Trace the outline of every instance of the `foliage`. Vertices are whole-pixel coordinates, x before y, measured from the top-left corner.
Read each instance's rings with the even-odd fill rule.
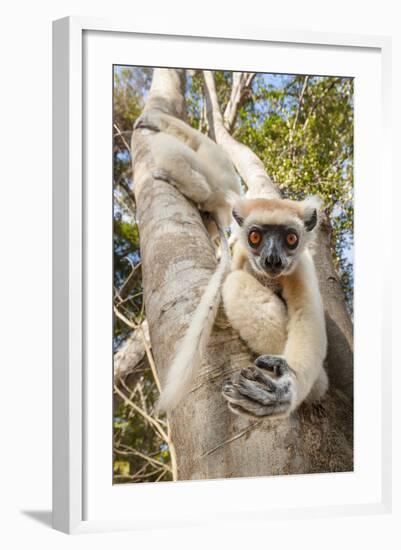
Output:
[[[261,158],[269,175],[280,188],[284,196],[297,199],[309,194],[318,194],[323,200],[333,226],[333,257],[339,273],[349,308],[352,312],[353,278],[353,80],[349,78],[290,75],[257,74],[240,107],[233,133],[235,138],[248,146]],[[114,121],[113,134],[114,182],[114,306],[120,315],[115,317],[114,330],[114,345],[116,350],[130,337],[133,324],[138,325],[144,317],[138,228],[136,222],[129,145],[133,124],[143,108],[151,81],[152,68],[114,67]],[[164,480],[171,479],[169,442],[161,435],[165,430],[165,419],[155,416],[154,407],[158,392],[149,362],[150,357],[146,356],[135,368],[134,373],[116,389],[114,427],[114,481],[118,483]],[[186,94],[188,122],[194,127],[207,134],[208,128],[203,91],[203,80],[200,71],[190,71],[187,80]],[[219,102],[223,112],[229,100],[232,82],[232,72],[216,70],[215,77]],[[146,420],[146,415],[153,418],[160,429]]]
[[[158,395],[149,365],[145,360],[136,366],[134,375],[118,388],[118,393],[115,397],[115,404],[113,428],[114,452],[114,483],[154,481],[168,481],[172,479],[170,463],[171,462],[168,444],[160,434],[157,428],[146,420],[145,416],[139,413],[128,404],[119,398],[123,395],[127,396],[131,402],[135,403],[147,415],[153,416],[163,430],[165,423],[154,415],[155,400]]]
[[[135,206],[133,201],[131,163],[129,144],[133,125],[143,108],[147,91],[150,85],[152,73],[150,69],[123,67],[115,67],[114,74],[113,107],[113,193],[114,200],[113,215],[114,276],[115,302],[128,319],[137,318],[142,309],[142,289],[139,269],[136,276],[129,278],[130,272],[140,263],[139,237],[135,217]],[[125,340],[131,329],[116,317],[114,328],[114,345],[116,349]]]

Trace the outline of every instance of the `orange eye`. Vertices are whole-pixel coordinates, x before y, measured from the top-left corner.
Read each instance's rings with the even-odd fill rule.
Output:
[[[262,237],[260,232],[256,231],[251,231],[248,237],[248,239],[250,244],[254,246],[258,245],[261,241]]]
[[[289,246],[294,247],[298,242],[298,236],[294,233],[288,233],[286,237],[286,241]]]

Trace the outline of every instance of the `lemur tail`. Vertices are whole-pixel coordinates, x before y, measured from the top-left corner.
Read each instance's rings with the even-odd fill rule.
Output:
[[[191,322],[168,371],[167,380],[157,405],[158,410],[168,411],[174,408],[189,390],[190,385],[198,371],[204,355],[214,322],[219,304],[221,287],[230,265],[230,252],[227,238],[223,229],[217,223],[221,245],[221,256],[219,264],[209,281],[201,300],[195,311]]]

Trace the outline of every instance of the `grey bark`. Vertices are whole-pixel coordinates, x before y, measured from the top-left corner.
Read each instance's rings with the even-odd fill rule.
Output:
[[[348,471],[352,469],[352,403],[337,387],[333,387],[324,404],[324,410],[304,406],[288,420],[252,420],[234,415],[228,409],[220,393],[223,381],[234,372],[252,363],[253,359],[248,348],[231,328],[215,326],[204,362],[189,394],[169,418],[172,436],[177,455],[178,479],[210,479],[217,478],[317,472]],[[133,168],[143,267],[144,297],[153,353],[162,384],[174,352],[175,346],[184,333],[202,293],[216,265],[215,255],[198,210],[173,187],[165,182],[151,179],[153,165],[149,145],[153,133],[143,130],[135,130],[132,140]],[[156,69],[146,108],[157,107],[185,119],[183,71]],[[270,181],[259,159],[245,147],[238,144],[235,164],[245,181],[253,181],[255,190],[265,188],[263,182]],[[217,127],[222,137],[216,139],[224,148],[224,139],[229,143],[229,138]],[[269,192],[276,193],[273,187]]]

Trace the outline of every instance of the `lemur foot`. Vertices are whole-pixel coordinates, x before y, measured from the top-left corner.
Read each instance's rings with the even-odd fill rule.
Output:
[[[266,356],[257,357],[254,366],[242,369],[239,374],[234,375],[231,380],[225,382],[222,389],[223,397],[228,401],[228,405],[231,411],[237,414],[255,417],[268,417],[285,416],[290,413],[295,397],[295,388],[294,381],[287,363],[283,358],[275,356]],[[262,371],[269,370],[274,376]]]
[[[171,178],[170,179],[170,174],[164,169],[155,169],[152,173],[152,177],[155,179],[161,180],[166,182],[170,182]]]

